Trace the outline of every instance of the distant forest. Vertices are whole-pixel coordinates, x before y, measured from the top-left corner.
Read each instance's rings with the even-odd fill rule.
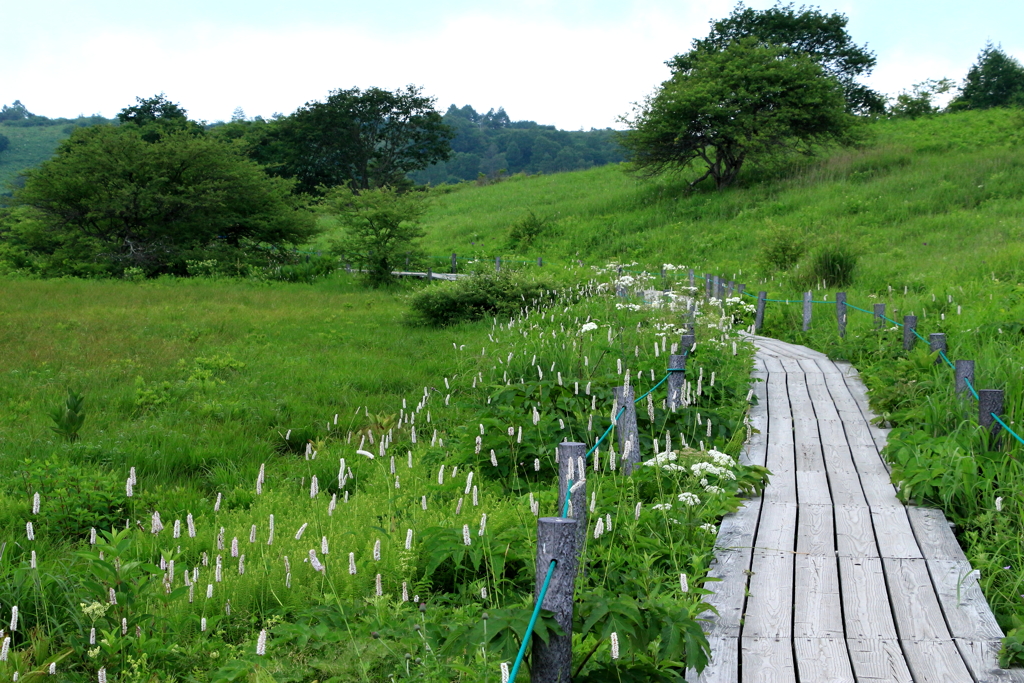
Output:
[[[503,108],[480,114],[470,105],[459,108],[452,104],[443,116],[443,122],[457,132],[451,143],[454,154],[449,160],[409,174],[413,181],[419,184],[452,184],[481,177],[496,178],[501,174],[527,173],[532,174],[579,170],[625,160],[624,153],[617,140],[618,132],[612,129],[592,129],[588,131],[564,131],[550,125],[541,125],[533,121],[512,121]]]

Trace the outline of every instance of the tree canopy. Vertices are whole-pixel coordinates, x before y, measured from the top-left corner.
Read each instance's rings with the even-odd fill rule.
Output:
[[[454,131],[444,124],[440,113],[433,108],[434,99],[421,94],[420,89],[412,85],[394,92],[378,88],[340,90],[332,91],[324,102],[309,102],[292,114],[265,128],[252,147],[254,158],[266,164],[272,173],[295,179],[300,190],[312,194],[319,193],[321,189],[345,185],[357,191],[378,187],[407,185],[406,175],[449,157]]]
[[[291,193],[292,181],[268,177],[257,164],[245,158],[230,143],[181,131],[164,132],[155,142],[145,139],[146,126],[121,125],[77,129],[61,144],[55,156],[28,174],[26,185],[15,193],[12,201],[32,220],[22,221],[20,238],[30,251],[66,265],[65,272],[100,271],[117,272],[126,267],[137,267],[151,273],[181,270],[182,261],[194,252],[205,254],[210,249],[278,248],[304,241],[314,233],[313,220]]]
[[[623,140],[639,173],[647,176],[684,168],[695,162],[703,164],[706,171],[693,184],[712,177],[718,190],[730,185],[747,161],[767,161],[796,152],[810,154],[815,144],[846,139],[852,120],[846,112],[842,85],[826,74],[819,63],[806,54],[776,45],[767,45],[754,37],[732,41],[721,51],[698,51],[653,95],[644,102],[627,121],[631,129]]]
[[[983,109],[1002,106],[1024,106],[1024,68],[1019,61],[1004,52],[1000,47],[988,42],[982,50],[977,61],[969,70],[958,95],[950,105],[950,109]]]
[[[778,45],[808,56],[818,63],[826,73],[842,84],[847,108],[850,113],[882,113],[885,107],[885,98],[878,93],[856,82],[857,77],[869,75],[876,64],[876,58],[873,52],[855,44],[846,29],[848,18],[840,13],[824,13],[819,8],[778,3],[773,7],[763,10],[748,8],[740,1],[729,16],[712,22],[712,30],[706,38],[693,40],[691,51],[675,57],[667,63],[674,72],[689,70],[702,54],[722,51],[737,41],[752,38],[762,45]]]

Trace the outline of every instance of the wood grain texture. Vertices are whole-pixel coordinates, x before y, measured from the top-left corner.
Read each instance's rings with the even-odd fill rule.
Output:
[[[924,560],[920,559],[905,559],[883,558],[882,562],[890,595],[890,601],[897,629],[901,640],[951,640],[948,630]]]
[[[959,560],[966,561],[966,557],[959,545],[942,512],[935,509],[910,506],[907,509],[909,520],[922,553],[926,559],[949,560]]]
[[[804,471],[798,470],[796,474],[797,488],[797,500],[800,505],[831,505],[832,501],[829,489],[828,475],[823,471]]]
[[[767,499],[762,505],[754,546],[758,550],[783,551],[791,551],[795,549],[797,510],[796,504],[784,504],[774,503]]]
[[[783,639],[744,637],[741,642],[742,652],[742,683],[797,683],[793,657],[793,644],[789,638]]]
[[[699,674],[693,669],[687,670],[686,680],[699,683],[739,683],[739,638],[731,637],[709,636],[708,640],[711,648],[711,656],[707,667]]]
[[[841,556],[860,558],[865,557],[879,557],[879,552],[872,525],[870,510],[867,506],[859,505],[835,505],[834,510],[834,515],[836,534],[836,551]]]
[[[793,619],[793,638],[844,638],[837,561],[835,557],[800,555],[796,555],[795,560]]]
[[[881,561],[877,558],[853,557],[839,557],[840,584],[847,637],[863,639],[896,639],[897,635],[888,599]]]
[[[955,638],[980,641],[1001,639],[1004,635],[982,593],[977,577],[973,572],[970,563],[965,560],[926,560],[928,571],[951,634]]]
[[[796,654],[796,665],[801,681],[820,683],[854,683],[855,680],[845,640],[840,638],[796,638],[794,643]]]
[[[875,530],[880,556],[894,558],[923,558],[922,554],[908,520],[905,507],[893,499],[892,504],[886,505],[874,505],[870,507],[872,520]]]
[[[798,554],[811,555],[820,555],[834,558],[836,554],[833,509],[832,505],[811,505],[801,504],[798,509],[797,543],[796,550]]]
[[[969,671],[953,640],[901,640],[900,642],[910,670],[915,680],[933,683],[970,683],[972,679]]]
[[[754,498],[744,502],[737,511],[724,516],[720,524],[715,544],[716,550],[723,549],[752,548],[761,508],[761,498]]]
[[[1001,640],[974,641],[961,639],[953,639],[960,654],[975,680],[979,683],[1024,683],[1024,669],[1000,669],[998,663],[998,654],[1001,648]]]
[[[894,639],[847,638],[847,647],[853,669],[858,683],[914,683],[899,643]]]
[[[705,598],[706,602],[717,610],[717,614],[709,610],[700,617],[706,621],[704,628],[709,635],[737,638],[740,634],[752,555],[751,549],[717,550],[715,561],[708,573],[708,579],[719,579],[705,582],[703,587],[712,593]]]
[[[790,552],[771,552],[756,550],[752,558],[750,579],[742,632],[743,637],[764,638],[783,638],[790,639],[792,635],[794,560],[794,555]]]

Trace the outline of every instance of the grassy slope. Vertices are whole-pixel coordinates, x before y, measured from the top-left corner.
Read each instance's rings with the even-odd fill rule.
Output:
[[[36,166],[52,156],[58,144],[67,137],[67,124],[47,126],[23,127],[0,124],[0,132],[11,140],[11,146],[0,155],[0,192],[4,192],[8,184],[16,178],[18,174],[25,170]]]
[[[874,288],[929,280],[935,272],[972,274],[1016,267],[1024,253],[1017,244],[1024,230],[1020,204],[1024,191],[1024,114],[1008,110],[949,115],[927,120],[878,122],[867,127],[865,144],[858,149],[844,150],[777,176],[751,168],[745,185],[722,192],[707,190],[686,193],[683,178],[638,182],[619,165],[550,176],[520,178],[487,187],[465,186],[439,198],[427,217],[429,254],[509,255],[508,227],[530,210],[553,221],[551,229],[521,258],[580,259],[594,263],[611,258],[630,259],[649,264],[668,262],[700,268],[713,266],[728,274],[752,266],[758,251],[758,233],[774,225],[802,230],[813,243],[840,236],[862,253],[862,284]]]

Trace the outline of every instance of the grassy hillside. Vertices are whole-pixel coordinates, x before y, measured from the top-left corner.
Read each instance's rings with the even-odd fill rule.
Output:
[[[35,126],[14,126],[0,123],[0,133],[10,139],[10,147],[0,154],[0,194],[8,192],[8,186],[22,171],[36,166],[52,156],[58,144],[69,135],[71,125],[63,123],[57,125]]]
[[[861,147],[836,152],[780,173],[752,168],[740,186],[721,192],[705,188],[688,192],[685,178],[637,181],[620,165],[551,176],[519,177],[487,187],[464,186],[438,199],[427,217],[428,252],[440,255],[452,252],[492,257],[499,254],[533,260],[540,254],[550,260],[579,259],[593,264],[613,257],[650,264],[678,263],[697,268],[714,267],[730,274],[753,266],[759,251],[760,235],[771,228],[786,228],[801,234],[811,245],[839,239],[861,253],[861,285],[874,288],[928,282],[955,272],[969,278],[978,273],[1016,269],[1024,252],[1019,244],[1024,225],[1021,203],[1024,190],[1024,112],[993,109],[912,121],[882,121],[866,126]],[[530,211],[551,223],[530,247],[517,251],[509,243],[509,227]]]

